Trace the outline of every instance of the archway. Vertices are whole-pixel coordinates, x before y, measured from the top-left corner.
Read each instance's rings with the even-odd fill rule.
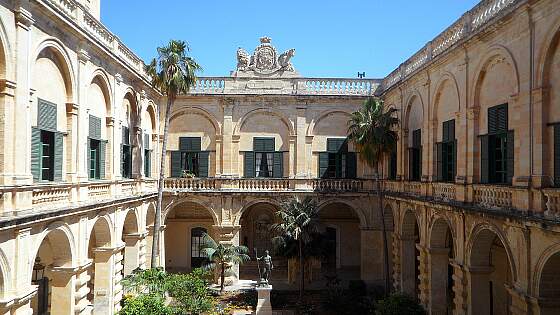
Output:
[[[123,257],[123,275],[126,276],[132,273],[136,269],[140,267],[140,259],[141,235],[138,228],[138,220],[135,209],[129,209],[123,222],[122,239],[120,239],[124,242]]]
[[[74,312],[75,296],[75,274],[71,272],[73,263],[73,254],[71,242],[67,233],[61,228],[57,228],[47,232],[38,249],[35,257],[32,263],[33,267],[32,274],[32,285],[38,286],[37,294],[31,299],[31,306],[33,310],[33,314],[39,315],[50,314],[70,314]]]
[[[111,271],[113,263],[113,248],[111,248],[112,239],[111,226],[108,219],[104,217],[101,217],[96,220],[89,237],[88,252],[88,258],[92,260],[92,265],[89,269],[88,274],[90,278],[88,285],[89,290],[88,299],[94,310],[94,314],[103,314],[109,312],[110,298],[112,290],[112,282],[113,276]]]
[[[545,264],[540,276],[539,287],[539,295],[540,315],[549,315],[560,314],[560,252],[557,252],[548,259]]]
[[[214,224],[216,224],[210,212],[211,210],[198,203],[187,201],[178,204],[170,210],[165,219],[165,233],[164,237],[165,255],[165,264],[167,272],[190,272],[193,267],[198,267],[202,262],[202,258],[196,244],[193,244],[193,233],[200,237],[203,230],[207,232],[210,236],[214,237],[212,230]],[[200,244],[200,238],[195,238],[194,241]]]
[[[408,102],[405,124],[405,129],[408,133],[405,132],[403,142],[405,149],[408,153],[406,156],[408,164],[407,178],[412,181],[420,181],[423,174],[422,159],[423,152],[422,150],[423,136],[422,125],[424,121],[424,111],[423,102],[419,94],[414,94]]]
[[[470,285],[470,302],[469,304],[472,308],[472,314],[483,315],[496,315],[509,314],[509,310],[511,303],[511,299],[506,288],[512,284],[513,278],[511,263],[509,260],[507,246],[494,230],[483,228],[473,235],[474,240],[469,248],[470,250],[469,268],[470,277],[469,281]]]
[[[454,309],[453,302],[454,298],[453,285],[453,268],[449,261],[454,258],[454,245],[453,234],[447,221],[442,218],[438,218],[434,223],[431,229],[429,255],[430,253],[430,308],[433,314],[452,314]]]
[[[136,127],[138,127],[139,115],[138,104],[134,92],[130,90],[125,95],[122,102],[122,110],[123,116],[121,134],[121,176],[124,178],[132,178],[140,174],[139,163],[140,156],[138,151],[139,149],[138,145],[139,141],[137,137]]]
[[[419,294],[419,251],[416,245],[420,243],[419,231],[419,227],[417,219],[413,211],[410,210],[405,212],[402,225],[401,236],[401,288],[402,292],[414,298],[418,298]]]

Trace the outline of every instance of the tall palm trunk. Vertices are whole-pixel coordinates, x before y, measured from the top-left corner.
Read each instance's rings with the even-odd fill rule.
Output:
[[[161,219],[162,205],[164,182],[165,167],[168,135],[171,108],[174,102],[174,96],[170,95],[167,100],[163,136],[163,140],[161,153],[160,170],[158,184],[158,193],[155,216],[152,246],[151,261],[151,267],[155,268],[160,266],[160,239]]]
[[[389,266],[388,251],[388,244],[387,240],[386,231],[385,217],[383,203],[383,190],[381,186],[381,182],[379,178],[379,172],[377,171],[375,176],[377,192],[378,196],[378,206],[380,210],[381,214],[382,228],[383,252],[384,262],[384,281],[385,295],[389,295],[390,291]]]
[[[299,298],[301,302],[303,299],[303,295],[305,283],[305,269],[303,263],[303,252],[301,236],[298,240],[299,248],[299,257],[300,277],[300,287]]]
[[[225,276],[225,263],[222,263],[221,266],[220,283],[220,292],[223,292],[224,288]]]

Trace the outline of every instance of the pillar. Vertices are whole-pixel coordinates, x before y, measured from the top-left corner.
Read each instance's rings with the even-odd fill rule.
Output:
[[[454,293],[453,307],[454,311],[453,314],[458,315],[462,315],[467,314],[468,305],[467,304],[467,299],[468,295],[467,284],[466,272],[463,266],[455,261],[451,261],[450,263],[453,268],[453,285],[452,289]]]
[[[98,315],[96,314],[103,315],[112,314],[114,304],[113,300],[114,296],[113,287],[115,275],[114,269],[115,271],[114,257],[115,253],[119,252],[121,248],[96,248],[94,251],[94,259],[93,264],[95,272],[93,280],[94,281],[93,292],[93,303],[94,307],[93,314]]]
[[[59,267],[54,267],[48,272],[50,289],[50,314],[74,314],[75,308],[75,281],[76,279],[75,270],[71,268]]]
[[[239,246],[239,232],[242,226],[230,225],[213,225],[213,239],[218,243],[228,246]],[[226,273],[225,281],[226,285],[231,285],[235,283],[239,280],[239,265],[235,265],[230,268],[230,274]]]
[[[88,286],[88,282],[92,279],[88,271],[92,266],[92,262],[88,260],[82,265],[75,269],[75,299],[75,314],[91,314],[92,308],[90,305],[90,301],[88,301],[88,294],[91,292]]]
[[[416,260],[415,245],[416,245],[414,237],[401,237],[400,241],[401,257],[401,264],[400,268],[401,272],[401,292],[410,296],[416,298]]]
[[[233,147],[233,102],[229,100],[225,100],[223,104],[223,125],[222,140],[223,164],[222,175],[230,175],[238,173],[237,169],[234,169],[232,161],[234,152]]]
[[[112,297],[113,299],[112,304],[113,310],[116,314],[121,309],[120,302],[123,297],[123,288],[121,282],[123,278],[123,249],[125,248],[125,244],[122,244],[113,249],[113,261],[112,265],[113,267],[112,280],[110,284],[113,288],[113,293]]]
[[[514,285],[512,286],[505,284],[505,287],[509,295],[511,300],[511,304],[509,310],[511,315],[524,315],[530,313],[531,305],[531,300],[529,296],[521,289]]]
[[[360,243],[361,247],[360,272],[360,279],[369,284],[384,286],[384,265],[382,231],[378,229],[366,228],[361,228],[360,232],[361,238]]]
[[[494,270],[494,268],[490,266],[481,266],[479,267],[469,267],[467,271],[468,281],[470,285],[470,289],[468,293],[468,304],[470,308],[467,314],[474,315],[490,315],[490,297],[489,276]]]
[[[295,163],[294,168],[294,173],[296,178],[305,178],[307,174],[306,166],[305,164],[307,159],[311,159],[311,157],[306,157],[306,133],[307,129],[306,108],[304,107],[297,107],[296,128],[296,137],[294,157]]]
[[[145,233],[137,233],[124,235],[125,248],[124,249],[124,275],[126,276],[132,273],[136,269],[140,266],[140,258],[144,253],[141,244],[147,234]]]
[[[418,287],[420,303],[427,308],[429,305],[430,288],[429,283],[429,256],[427,248],[420,244],[416,244],[416,248],[418,249],[418,256],[417,258],[419,262],[418,279],[419,287]]]
[[[106,163],[105,168],[105,179],[113,180],[115,179],[114,168],[115,170],[114,163],[114,158],[113,154],[115,154],[114,131],[114,125],[115,121],[114,117],[107,116],[105,120],[106,128],[107,145],[105,155],[106,153],[105,159]]]
[[[449,250],[449,248],[429,248],[429,263],[430,267],[429,272],[430,276],[429,298],[430,296],[429,307],[432,315],[447,315],[448,299],[447,293],[448,283]]]
[[[467,111],[467,120],[465,129],[459,128],[455,130],[466,130],[467,147],[466,154],[464,157],[466,162],[466,182],[469,184],[475,183],[475,178],[479,175],[477,174],[478,168],[474,166],[479,154],[479,149],[480,143],[478,137],[478,130],[479,108],[469,108]],[[458,162],[462,159],[458,158]]]

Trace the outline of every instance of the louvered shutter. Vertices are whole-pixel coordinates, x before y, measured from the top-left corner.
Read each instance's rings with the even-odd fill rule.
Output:
[[[409,148],[407,149],[408,153],[408,180],[413,180],[414,178],[414,152],[413,148]]]
[[[454,182],[456,177],[457,161],[457,140],[454,140],[452,143],[452,176],[451,181]]]
[[[91,115],[89,117],[89,136],[90,138],[100,140],[101,138],[101,119],[95,116]]]
[[[150,135],[148,134],[144,134],[144,144],[143,142],[144,148],[145,150],[149,150],[150,148]]]
[[[353,179],[357,177],[357,156],[355,152],[349,152],[345,155],[347,156],[346,165],[347,166],[346,177],[349,178]]]
[[[554,124],[553,127],[553,151],[554,157],[553,155],[554,173],[554,181],[553,185],[556,187],[560,186],[560,124]]]
[[[494,134],[496,133],[498,129],[497,120],[497,107],[490,107],[492,108],[488,108],[488,133],[490,134]]]
[[[99,176],[100,180],[105,178],[105,174],[106,154],[106,148],[108,141],[102,140],[101,140],[99,144]]]
[[[88,178],[92,179],[91,170],[91,138],[88,137],[87,142],[87,170]]]
[[[46,130],[54,132],[57,130],[57,109],[56,104],[39,99],[38,102],[38,109],[37,126],[39,129]]]
[[[41,164],[40,166],[41,160],[41,130],[36,127],[31,127],[32,130],[31,135],[31,172],[33,176],[33,180],[36,181],[40,180]]]
[[[347,143],[346,139],[334,138],[328,138],[327,141],[327,151],[332,153],[339,152],[347,152]]]
[[[396,179],[397,171],[397,154],[396,152],[392,152],[390,158],[390,179],[392,179],[392,180]]]
[[[170,159],[171,165],[171,177],[181,177],[182,175],[181,155],[181,151],[171,151]]]
[[[437,181],[443,181],[443,164],[444,166],[443,160],[444,156],[443,151],[443,143],[439,142],[437,143],[436,144],[436,175]]]
[[[481,135],[480,138],[480,154],[481,158],[480,171],[480,183],[484,184],[489,183],[489,136],[487,135]]]
[[[273,177],[275,178],[279,178],[283,177],[283,152],[274,152],[273,155]]]
[[[207,151],[203,151],[198,154],[198,162],[199,172],[198,176],[201,177],[208,177],[209,175],[209,152]]]
[[[326,178],[327,176],[328,167],[329,159],[329,153],[327,152],[321,152],[319,153],[318,170],[318,177],[321,178]]]
[[[507,181],[510,185],[511,184],[513,179],[514,173],[514,150],[515,146],[514,139],[514,131],[508,131],[507,135],[506,144],[507,152],[506,150],[507,165],[506,163],[507,170],[506,168]]]
[[[418,151],[418,173],[417,180],[421,181],[423,173],[422,160],[422,147],[421,145]]]
[[[244,152],[244,177],[247,178],[251,178],[255,177],[255,156],[254,152]]]
[[[258,152],[273,152],[275,149],[275,139],[273,138],[261,138],[257,137],[253,139],[253,151]]]
[[[55,132],[54,135],[54,181],[62,181],[63,179],[63,163],[64,159],[63,154],[63,134],[59,132]]]
[[[498,106],[497,111],[497,115],[496,119],[497,119],[496,123],[498,132],[507,132],[508,130],[508,109],[507,104],[503,105]]]

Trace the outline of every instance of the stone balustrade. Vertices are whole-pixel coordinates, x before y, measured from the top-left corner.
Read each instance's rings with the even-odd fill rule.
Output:
[[[311,79],[313,78],[306,78],[304,82],[306,90],[302,91],[297,90],[298,94],[325,95],[357,95],[366,96],[373,95],[377,87],[376,80],[356,79],[323,78]]]
[[[155,193],[157,190],[157,181],[150,179],[143,180],[105,181],[82,183],[52,183],[31,185],[13,186],[4,186],[0,188],[0,216],[10,216],[22,211],[52,208],[58,208],[71,207],[80,204],[125,197],[134,195]]]
[[[552,188],[546,188],[548,189],[543,189],[543,193],[545,197],[546,201],[546,206],[545,215],[550,217],[559,218],[560,218],[560,189]]]
[[[488,209],[494,210],[501,209],[508,209],[512,208],[513,190],[509,187],[504,186],[486,185],[473,185],[473,202],[478,205]]]
[[[174,190],[188,190],[192,191],[207,190],[215,190],[219,187],[216,185],[217,181],[213,179],[209,178],[169,178],[165,180],[165,189]]]
[[[405,192],[412,195],[421,196],[422,194],[422,187],[423,183],[419,182],[410,182],[406,181],[408,182],[404,182],[404,192]]]
[[[455,184],[451,183],[433,183],[432,186],[432,196],[436,199],[442,200],[445,201],[451,201],[456,200],[456,191]]]
[[[317,179],[312,182],[312,189],[315,191],[341,191],[345,192],[352,191],[364,191],[365,181],[359,180],[348,180],[340,179],[342,180],[330,179]]]
[[[388,192],[397,193],[401,191],[400,186],[401,186],[400,184],[401,182],[393,180],[384,180],[383,183],[384,190]]]
[[[399,82],[404,80],[423,67],[436,57],[443,54],[448,51],[457,43],[479,32],[495,18],[506,14],[512,11],[514,6],[529,1],[527,0],[483,0],[435,38],[406,61],[402,63],[400,67],[395,70],[384,79],[381,86],[381,90],[387,90]]]

